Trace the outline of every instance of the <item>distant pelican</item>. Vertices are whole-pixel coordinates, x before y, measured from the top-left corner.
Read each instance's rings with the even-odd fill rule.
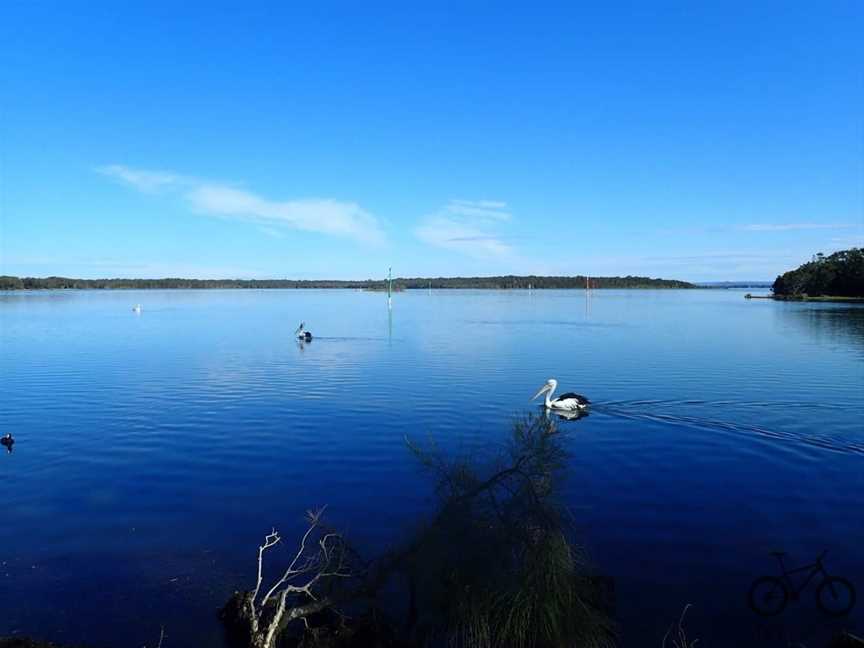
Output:
[[[532,401],[542,394],[546,392],[545,403],[545,407],[552,410],[570,411],[574,411],[587,409],[590,402],[587,398],[579,394],[571,392],[566,393],[554,399],[550,398],[558,386],[557,380],[553,379],[549,379],[546,383],[532,398]]]
[[[311,342],[313,337],[311,333],[305,329],[305,322],[301,322],[299,326],[295,332],[295,336],[299,339],[303,340],[307,342]]]
[[[0,439],[0,445],[3,445],[7,450],[10,454],[12,451],[12,447],[14,443],[14,439],[11,434],[12,433],[8,433],[1,438]]]
[[[141,304],[137,304],[132,308],[133,312],[140,314],[142,312],[142,308]]]

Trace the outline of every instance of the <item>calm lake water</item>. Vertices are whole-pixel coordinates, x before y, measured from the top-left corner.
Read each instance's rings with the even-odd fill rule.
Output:
[[[289,538],[303,530],[303,511],[327,503],[329,521],[373,554],[402,535],[433,503],[430,480],[406,449],[405,436],[454,452],[482,454],[503,444],[514,416],[540,410],[527,400],[550,376],[595,402],[589,417],[560,424],[570,457],[565,496],[580,536],[597,567],[614,578],[624,646],[659,646],[667,627],[690,602],[686,626],[702,646],[787,645],[785,637],[820,647],[827,633],[846,626],[861,633],[864,611],[864,307],[743,300],[743,290],[595,291],[589,301],[583,291],[414,291],[395,294],[391,313],[380,292],[272,291],[153,291],[0,293],[0,432],[15,434],[14,453],[0,453],[0,634],[24,633],[52,640],[123,648],[155,645],[161,625],[166,629],[165,647],[223,645],[215,611],[235,589],[254,586],[256,549],[273,525]],[[832,622],[817,611],[811,588],[777,620],[765,624],[748,609],[745,597],[754,578],[778,571],[768,550],[788,550],[790,564],[810,562],[827,547],[827,569],[856,583],[859,602],[849,619]],[[317,337],[301,348],[291,335],[301,318]]]

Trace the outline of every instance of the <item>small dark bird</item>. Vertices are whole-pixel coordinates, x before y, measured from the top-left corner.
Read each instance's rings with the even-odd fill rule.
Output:
[[[14,439],[10,432],[8,433],[1,438],[0,439],[0,444],[7,448],[8,453],[12,451],[12,446],[14,443]]]

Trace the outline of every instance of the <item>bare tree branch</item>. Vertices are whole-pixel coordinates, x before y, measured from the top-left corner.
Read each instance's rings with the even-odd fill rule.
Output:
[[[265,541],[263,545],[259,546],[258,559],[258,569],[256,586],[251,599],[253,604],[259,592],[262,581],[263,557],[264,552],[279,543],[282,540],[274,528],[271,533],[265,536]]]
[[[331,607],[335,600],[321,591],[332,579],[347,578],[353,576],[349,559],[349,552],[341,534],[325,529],[322,520],[325,508],[307,512],[308,527],[303,535],[288,567],[266,592],[258,603],[257,599],[265,579],[264,572],[264,560],[266,552],[281,542],[282,538],[275,529],[265,536],[264,542],[259,546],[256,585],[254,589],[242,603],[249,623],[250,645],[256,648],[273,648],[279,634],[294,620],[306,620],[307,616]]]

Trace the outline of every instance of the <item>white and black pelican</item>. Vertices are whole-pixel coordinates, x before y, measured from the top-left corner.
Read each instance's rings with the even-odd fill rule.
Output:
[[[579,394],[571,392],[565,393],[556,398],[552,399],[552,395],[559,385],[554,378],[547,381],[532,398],[532,401],[546,392],[545,407],[552,410],[567,411],[575,411],[587,409],[590,402],[587,398]]]
[[[295,332],[296,337],[307,342],[311,342],[313,336],[310,331],[305,330],[305,322],[301,322],[299,326]]]
[[[142,312],[142,308],[141,304],[135,304],[137,305],[133,306],[132,311],[138,314],[139,314]]]

